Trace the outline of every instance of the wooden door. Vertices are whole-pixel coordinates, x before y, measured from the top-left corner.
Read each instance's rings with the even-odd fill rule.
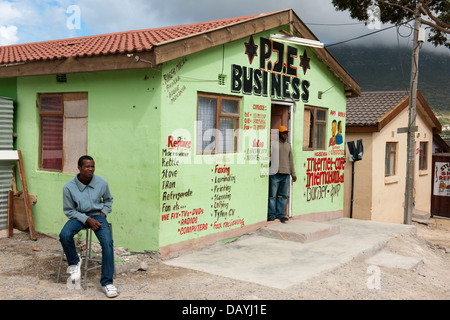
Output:
[[[431,206],[431,216],[439,216],[443,217],[450,218],[450,154],[448,153],[444,154],[442,153],[433,155],[432,160],[432,174],[433,172],[432,181]]]

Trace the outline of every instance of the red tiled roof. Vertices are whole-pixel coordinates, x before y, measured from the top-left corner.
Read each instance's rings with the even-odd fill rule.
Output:
[[[193,35],[223,27],[254,18],[262,15],[250,15],[248,16],[225,19],[171,27],[138,30],[75,38],[5,46],[0,46],[0,64],[9,64],[42,60],[48,60],[61,59],[71,57],[84,57],[122,53],[138,52],[151,50],[153,46],[164,42]]]

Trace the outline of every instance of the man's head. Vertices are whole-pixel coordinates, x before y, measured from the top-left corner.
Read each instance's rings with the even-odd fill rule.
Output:
[[[84,160],[92,160],[92,161],[94,160],[91,156],[87,155],[83,155],[85,156],[81,156],[78,161],[78,167],[81,167],[83,164]]]
[[[279,136],[282,141],[286,141],[288,136],[289,131],[286,126],[280,126],[279,129]]]
[[[337,125],[337,121],[335,120],[333,120],[332,125],[331,132],[332,130],[332,136],[334,137],[336,134]]]
[[[89,155],[85,155],[81,157],[80,157],[78,161],[78,168],[80,172],[80,180],[90,180],[92,177],[94,173],[95,169],[95,163],[92,157],[88,156]]]

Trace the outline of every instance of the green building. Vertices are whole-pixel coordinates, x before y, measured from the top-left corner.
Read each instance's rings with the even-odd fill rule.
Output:
[[[57,235],[66,221],[62,208],[62,187],[77,171],[78,156],[89,153],[96,161],[96,173],[108,180],[114,199],[113,211],[108,218],[113,225],[115,245],[134,251],[154,251],[166,256],[253,231],[267,224],[267,213],[271,136],[276,138],[279,124],[289,127],[297,178],[291,185],[286,214],[292,219],[322,220],[343,216],[344,142],[334,137],[344,135],[346,98],[360,95],[360,88],[291,9],[276,12],[187,25],[0,47],[0,96],[14,98],[14,129],[17,136],[14,147],[22,153],[29,193],[37,195],[37,202],[33,207],[33,218],[36,230],[43,233]]]

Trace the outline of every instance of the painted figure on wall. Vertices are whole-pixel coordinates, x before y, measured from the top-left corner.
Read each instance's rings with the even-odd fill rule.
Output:
[[[337,128],[337,132],[338,132],[336,136],[336,144],[339,145],[343,143],[342,128],[342,121],[339,121],[338,124]]]
[[[329,147],[332,146],[336,145],[336,138],[337,124],[336,120],[333,120],[332,124],[331,133],[332,131],[332,136],[329,141]]]

